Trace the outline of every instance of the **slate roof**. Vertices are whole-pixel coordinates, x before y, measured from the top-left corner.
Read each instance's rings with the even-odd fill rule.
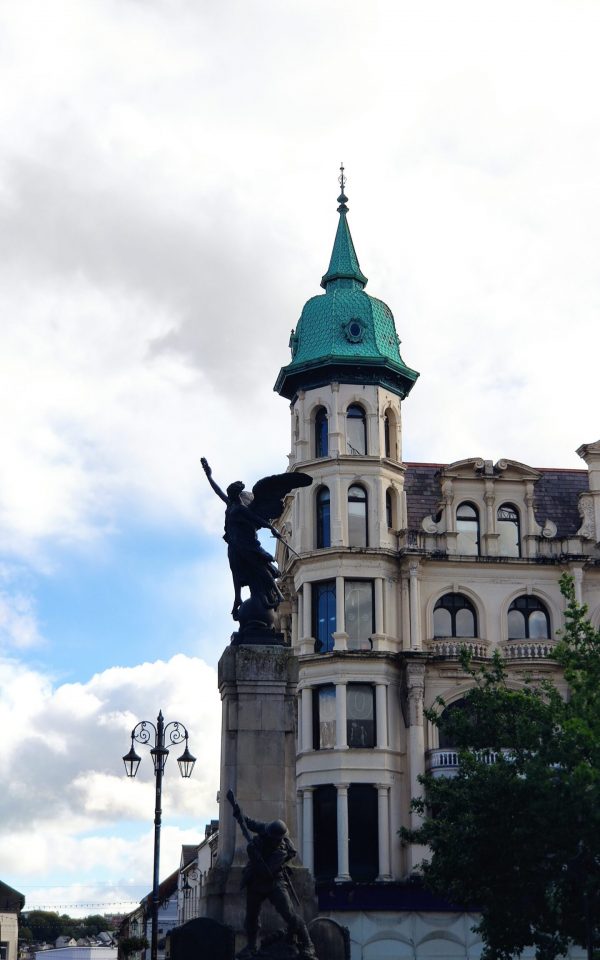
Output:
[[[8,912],[18,912],[23,909],[25,902],[25,896],[21,893],[17,891],[4,882],[0,881],[0,910]]]
[[[588,473],[586,469],[535,468],[541,475],[540,480],[534,484],[534,512],[537,521],[542,527],[547,519],[556,523],[558,537],[574,536],[581,525],[582,520],[578,510],[578,499],[580,494],[588,490]],[[408,529],[420,529],[423,518],[429,515],[435,515],[441,498],[440,471],[446,464],[408,463],[405,476],[405,487],[407,499]]]
[[[404,486],[407,500],[408,529],[420,529],[422,520],[427,516],[436,514],[441,496],[441,490],[439,473],[444,464],[414,463],[407,463]]]
[[[542,475],[541,479],[535,484],[534,507],[537,522],[543,526],[546,519],[552,520],[557,526],[557,537],[565,537],[574,535],[581,526],[582,520],[578,510],[578,495],[589,490],[587,470],[543,469],[539,471]]]
[[[184,844],[182,847],[182,866],[185,867],[192,861],[195,859],[196,853],[198,848],[198,844],[192,845],[188,844]]]

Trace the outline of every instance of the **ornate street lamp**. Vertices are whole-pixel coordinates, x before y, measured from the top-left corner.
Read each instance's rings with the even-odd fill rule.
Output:
[[[184,743],[184,751],[177,760],[182,778],[190,778],[196,759],[190,752],[188,746],[188,732],[185,726],[177,721],[171,721],[166,724],[160,710],[156,725],[149,721],[141,721],[132,729],[130,750],[123,758],[127,777],[135,777],[141,761],[134,747],[134,742],[149,745],[153,744],[150,751],[154,765],[155,785],[154,852],[152,902],[151,960],[157,960],[158,950],[158,924],[159,884],[161,808],[162,779],[167,758],[169,754],[168,746]]]

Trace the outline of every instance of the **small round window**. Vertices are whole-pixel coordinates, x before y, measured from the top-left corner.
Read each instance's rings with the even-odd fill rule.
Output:
[[[362,342],[364,335],[364,330],[362,322],[359,319],[353,318],[343,325],[344,335],[349,342],[355,343]]]

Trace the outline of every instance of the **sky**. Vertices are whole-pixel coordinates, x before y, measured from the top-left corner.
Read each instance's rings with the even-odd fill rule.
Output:
[[[597,385],[600,293],[600,4],[592,0],[146,0],[0,0],[0,731],[0,879],[26,894],[27,907],[55,908],[73,915],[131,909],[152,885],[153,781],[147,750],[136,781],[126,780],[121,760],[135,722],[158,715],[186,724],[197,763],[192,780],[182,781],[171,753],[163,789],[162,878],[178,867],[181,844],[199,842],[217,809],[220,713],[215,667],[232,631],[229,575],[222,535],[222,506],[207,485],[198,460],[206,455],[220,484],[285,471],[289,449],[289,405],[272,391],[278,369],[289,361],[288,335],[327,267],[336,227],[339,163],[346,164],[349,222],[368,289],[394,311],[404,362],[422,374],[403,407],[405,461],[448,462],[471,456],[514,459],[535,466],[584,467],[575,449],[600,437]]]

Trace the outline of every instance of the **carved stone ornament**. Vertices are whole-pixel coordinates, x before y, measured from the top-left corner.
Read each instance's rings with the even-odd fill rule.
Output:
[[[431,515],[424,517],[421,523],[421,526],[424,532],[430,534],[436,534],[438,531],[438,524],[436,523]]]
[[[581,526],[577,532],[577,535],[595,541],[598,539],[596,529],[594,507],[593,497],[588,494],[584,494],[579,497],[578,509],[583,521]]]
[[[544,526],[541,532],[543,537],[549,539],[556,537],[557,533],[557,526],[554,522],[549,519],[546,519]]]

